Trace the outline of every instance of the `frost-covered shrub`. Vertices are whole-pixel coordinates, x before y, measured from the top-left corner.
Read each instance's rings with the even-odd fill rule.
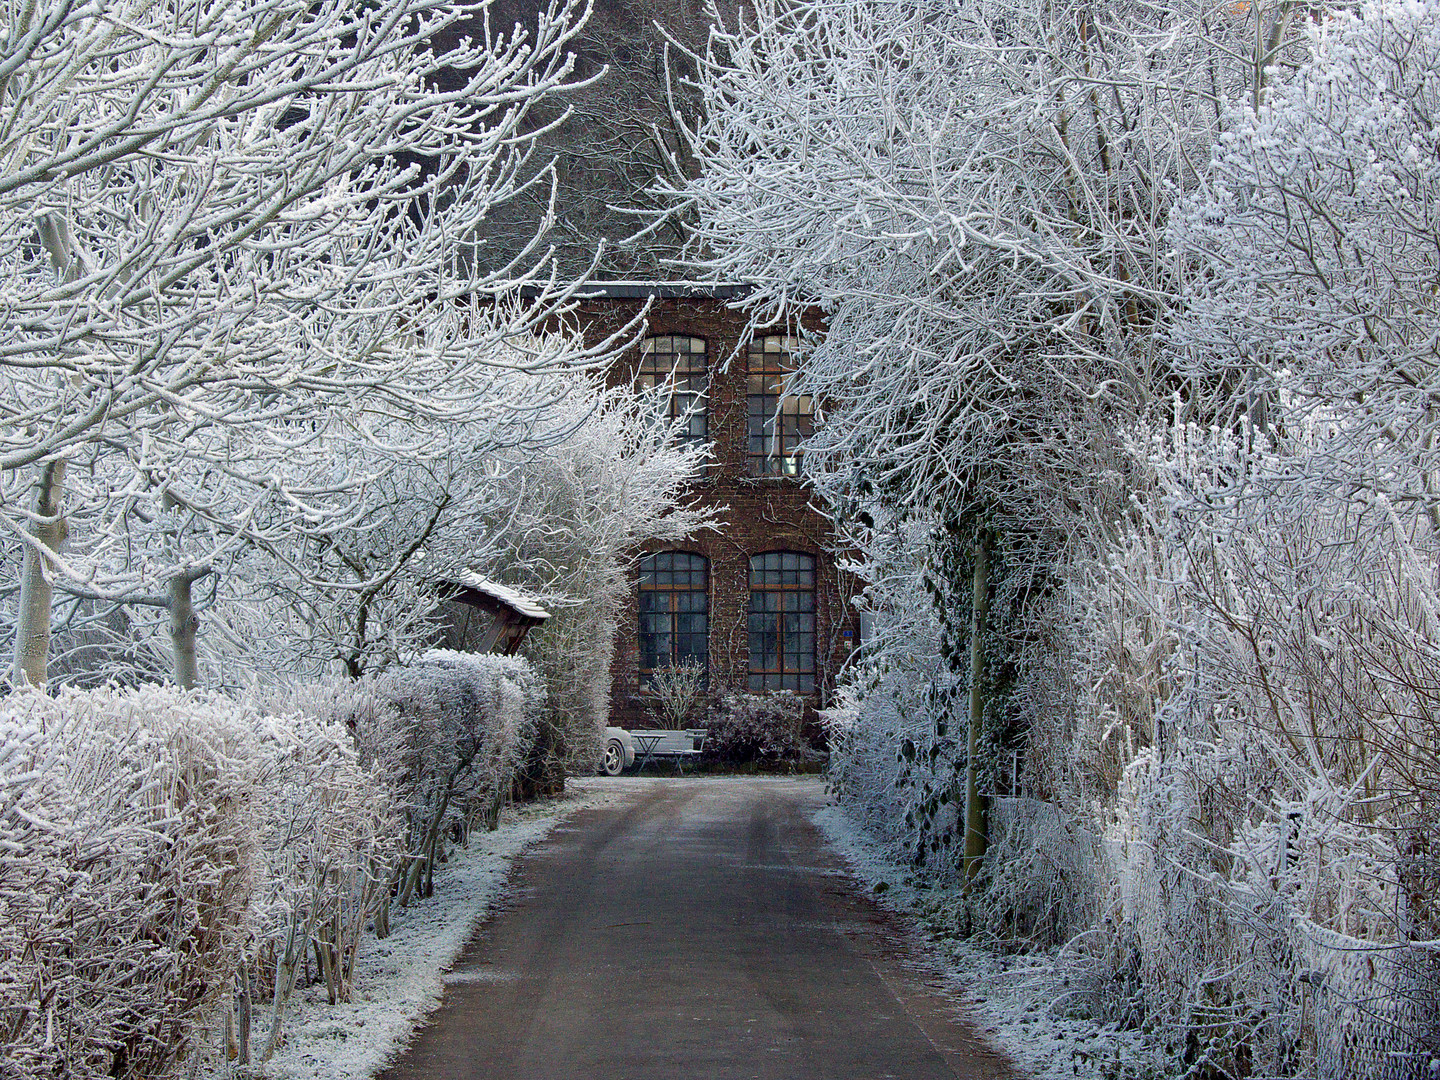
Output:
[[[262,874],[252,901],[252,970],[241,973],[242,994],[270,999],[270,1016],[260,1059],[268,1058],[278,1044],[287,1000],[312,950],[331,1002],[349,999],[354,959],[363,933],[389,892],[391,866],[399,849],[398,812],[394,790],[383,770],[361,760],[345,727],[297,712],[276,716],[252,716],[253,741],[244,748],[253,769],[252,812]],[[245,1058],[244,1042],[236,1051]]]
[[[299,963],[314,942],[333,994],[346,994],[355,945],[387,884],[395,834],[387,785],[358,760],[345,729],[297,714],[268,716],[219,696],[144,687],[10,696],[0,708],[3,795],[0,918],[0,1002],[13,1035],[6,1055],[28,1075],[168,1076],[194,1048],[197,1024],[214,1022],[238,987],[241,1018],[234,1053],[248,1059],[248,1018],[266,1000],[270,1011],[264,1054],[274,1049]]]
[[[1418,960],[1435,928],[1417,885],[1426,857],[1419,821],[1436,819],[1440,574],[1440,492],[1436,486],[1435,238],[1440,222],[1440,182],[1433,117],[1440,100],[1440,4],[1364,2],[1309,22],[1311,61],[1273,87],[1261,107],[1234,111],[1197,191],[1172,217],[1171,233],[1181,257],[1195,263],[1173,337],[1193,385],[1220,388],[1222,434],[1172,429],[1173,451],[1156,450],[1166,513],[1159,536],[1185,556],[1172,700],[1159,710],[1155,758],[1136,779],[1140,830],[1157,820],[1200,845],[1201,891],[1232,939],[1236,972],[1212,983],[1300,1030],[1309,1011],[1318,1074],[1419,1076],[1440,1053],[1440,989],[1434,964]],[[1179,453],[1185,443],[1200,444],[1211,468],[1197,471]],[[1201,824],[1185,830],[1186,811]]]
[[[573,570],[566,584],[585,596],[583,602],[555,608],[550,619],[527,638],[523,649],[546,686],[546,706],[539,720],[538,735],[523,769],[522,782],[526,796],[549,796],[562,789],[566,776],[594,772],[602,750],[602,730],[609,707],[609,672],[619,608],[615,586],[617,580],[622,581],[613,563],[605,573]]]
[[[288,998],[312,959],[332,1001],[347,1000],[357,945],[371,922],[383,933],[393,887],[405,901],[420,887],[428,889],[446,838],[491,822],[527,749],[544,690],[523,659],[433,653],[381,680],[296,688],[268,698],[266,711],[219,696],[160,687],[13,694],[0,703],[0,1038],[8,1076],[171,1076],[197,1048],[200,1029],[225,1028],[228,1053],[242,1064],[267,1058],[279,1043]]]
[[[708,733],[704,746],[706,759],[731,764],[742,764],[760,760],[795,760],[805,749],[801,731],[805,701],[792,691],[773,691],[765,693],[732,693],[724,695],[709,711],[706,726]]]
[[[948,754],[915,754],[912,748],[933,742],[938,721],[943,732],[944,716],[937,716],[937,686],[947,686],[950,680],[938,656],[938,630],[931,625],[931,635],[916,637],[913,650],[890,655],[850,675],[850,681],[841,688],[855,700],[841,724],[830,729],[830,782],[847,811],[890,845],[893,855],[909,860],[935,831],[951,835],[958,826],[957,804],[950,798],[923,822],[919,816],[925,792],[953,788],[964,766],[955,756],[961,745],[950,737]]]
[[[648,688],[649,708],[664,729],[681,729],[689,725],[703,702],[706,688],[706,673],[701,665],[693,661],[658,668],[651,674]]]
[[[256,840],[249,819],[246,763],[234,754],[236,711],[229,703],[192,699],[166,690],[129,693],[17,693],[0,703],[0,1039],[7,1076],[162,1076],[171,1073],[190,1048],[200,1020],[216,1009],[246,950],[251,899],[257,883]]]
[[[434,867],[443,857],[446,840],[452,837],[461,842],[477,824],[492,828],[534,740],[539,713],[545,702],[545,687],[524,658],[434,650],[403,669],[394,669],[376,679],[370,692],[356,699],[362,709],[350,717],[360,745],[368,748],[391,769],[405,821],[404,855],[396,898],[402,906],[417,892],[426,896],[432,890]],[[377,708],[368,699],[371,693],[389,708]]]
[[[1056,948],[1049,999],[1053,1011],[1154,1026],[1188,1050],[1178,1069],[1288,1075],[1420,1077],[1440,1042],[1436,953],[1434,829],[1440,774],[1435,684],[1440,543],[1424,506],[1383,495],[1394,456],[1347,453],[1348,429],[1309,410],[1288,414],[1284,444],[1171,422],[1134,437],[1131,510],[1091,552],[1078,545],[1029,609],[1009,708],[1022,711],[1029,730],[1015,796],[991,800],[988,850],[976,891],[962,904],[967,925],[1019,948]],[[916,633],[913,614],[903,635],[850,684],[854,698],[835,727],[832,776],[845,806],[910,855],[921,833],[913,816],[922,786],[952,783],[964,751],[935,737],[948,712],[934,707],[944,674],[938,638]],[[934,815],[935,828],[954,827],[953,796]],[[946,862],[925,867],[943,881]]]
[[[1020,797],[992,799],[988,809],[989,842],[983,869],[983,890],[976,905],[979,930],[1013,949],[1058,948],[1094,925],[1102,891],[1104,867],[1097,835],[1047,801]]]
[[[1096,804],[1119,901],[1111,924],[1116,939],[1132,938],[1148,1014],[1179,1029],[1208,1032],[1214,1061],[1284,1073],[1316,1055],[1323,1075],[1375,1075],[1436,1050],[1435,969],[1413,961],[1426,918],[1405,875],[1426,865],[1415,824],[1432,815],[1440,765],[1436,752],[1435,613],[1440,607],[1435,536],[1424,513],[1393,505],[1364,474],[1364,462],[1343,454],[1343,425],[1315,425],[1294,420],[1282,446],[1178,426],[1135,446],[1156,471],[1141,534],[1121,542],[1106,565],[1112,588],[1090,594],[1092,614],[1111,606],[1110,624],[1128,626],[1131,647],[1157,650],[1163,661],[1147,681],[1154,707],[1145,732],[1116,742],[1121,781]],[[1092,633],[1082,672],[1113,664],[1117,634]],[[1108,702],[1116,719],[1133,715],[1134,693],[1090,688],[1091,701]]]

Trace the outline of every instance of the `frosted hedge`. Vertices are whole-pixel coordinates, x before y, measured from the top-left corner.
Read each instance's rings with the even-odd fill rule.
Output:
[[[324,984],[332,1001],[349,999],[355,956],[367,932],[387,933],[389,905],[428,891],[446,842],[460,842],[475,824],[492,824],[528,746],[542,694],[527,664],[515,659],[434,654],[380,682],[303,688],[288,693],[290,708],[265,710],[220,696],[159,687],[13,694],[0,704],[0,1049],[10,1076],[168,1076],[217,1050],[242,1063],[268,1058],[282,1037],[286,1004],[302,973]]]

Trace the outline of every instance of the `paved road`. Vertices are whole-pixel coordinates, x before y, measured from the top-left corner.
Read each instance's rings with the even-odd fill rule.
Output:
[[[821,843],[808,815],[824,800],[821,786],[814,780],[705,778],[613,781],[627,796],[614,805],[576,815],[517,865],[508,900],[468,947],[449,978],[442,1010],[383,1080],[704,1080],[727,1078],[858,1080],[1013,1076],[894,953],[905,951],[887,916],[851,888]]]

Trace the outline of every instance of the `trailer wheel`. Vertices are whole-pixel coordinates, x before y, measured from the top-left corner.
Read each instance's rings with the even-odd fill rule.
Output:
[[[611,776],[619,775],[623,771],[625,755],[622,744],[616,740],[610,740],[605,746],[602,762],[602,769],[605,774]]]

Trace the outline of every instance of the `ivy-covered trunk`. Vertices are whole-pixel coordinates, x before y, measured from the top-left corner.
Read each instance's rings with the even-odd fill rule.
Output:
[[[979,871],[987,847],[986,798],[980,793],[978,760],[986,709],[984,673],[984,639],[990,599],[990,553],[992,538],[988,531],[980,530],[974,544],[972,579],[973,590],[970,638],[969,699],[964,816],[964,843],[963,868],[967,887]]]

